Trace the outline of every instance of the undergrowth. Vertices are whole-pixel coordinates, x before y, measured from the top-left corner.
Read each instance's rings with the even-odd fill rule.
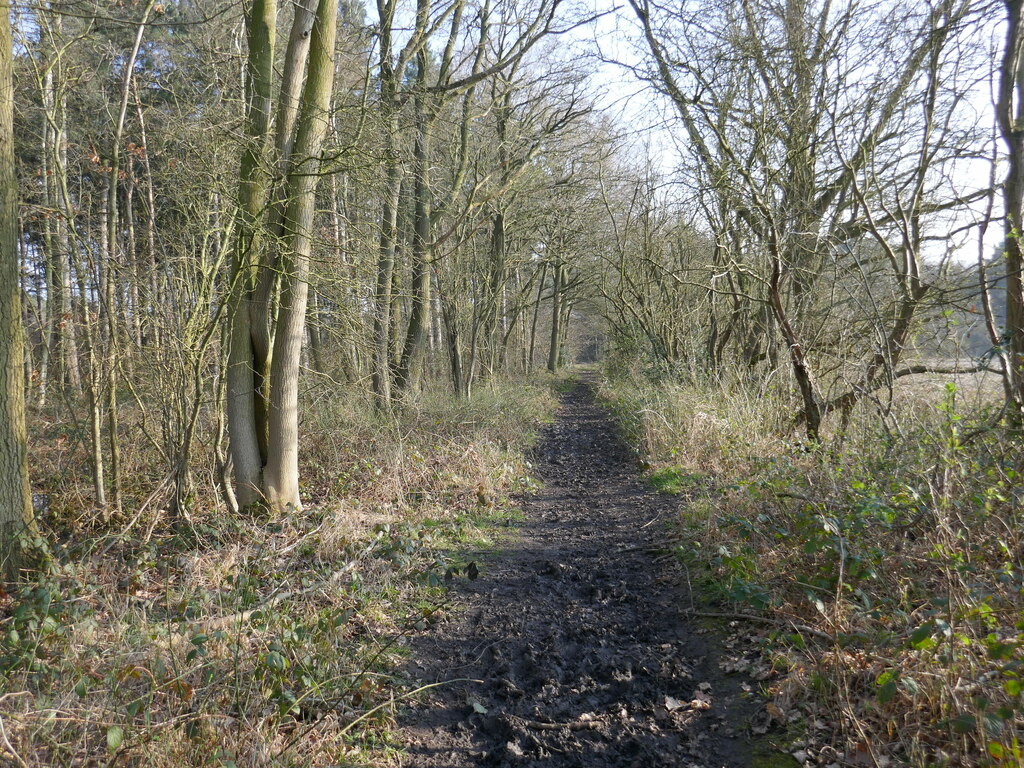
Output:
[[[738,613],[759,613],[770,628],[767,650],[779,674],[769,687],[771,716],[781,725],[800,726],[829,750],[804,749],[810,763],[833,764],[837,753],[850,765],[880,765],[896,762],[924,766],[1024,764],[1021,693],[1024,689],[1024,552],[1022,457],[1019,440],[992,426],[984,385],[934,379],[902,389],[883,413],[865,407],[842,434],[830,434],[821,445],[808,445],[793,432],[791,403],[773,390],[742,381],[653,384],[635,377],[608,382],[603,390],[655,487],[680,496],[678,552],[702,597]]]
[[[139,516],[130,507],[106,520],[106,535],[96,534],[102,517],[73,503],[88,492],[67,485],[67,464],[80,459],[68,443],[66,456],[54,458],[52,445],[32,445],[52,474],[35,474],[48,505],[42,515],[43,541],[58,541],[46,570],[0,599],[0,752],[18,766],[126,765],[175,766],[352,765],[398,763],[392,720],[409,692],[397,672],[411,635],[424,631],[445,611],[444,584],[476,570],[460,552],[486,539],[494,525],[516,519],[508,496],[533,486],[525,453],[538,424],[551,416],[555,400],[548,386],[494,385],[462,403],[434,393],[406,405],[395,419],[377,419],[365,399],[341,390],[314,389],[305,393],[302,476],[307,507],[302,513],[228,515],[210,488],[185,515],[148,505]]]

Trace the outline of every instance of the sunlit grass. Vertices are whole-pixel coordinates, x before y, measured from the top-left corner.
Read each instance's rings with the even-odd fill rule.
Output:
[[[455,401],[441,389],[408,401],[391,419],[376,415],[364,396],[339,388],[313,387],[304,393],[301,470],[305,508],[301,513],[225,512],[212,488],[201,489],[187,518],[174,519],[158,508],[126,509],[108,527],[139,519],[119,535],[85,540],[98,521],[77,511],[53,477],[51,515],[43,520],[51,540],[82,536],[74,548],[55,552],[53,568],[4,600],[11,616],[0,625],[0,719],[19,760],[31,767],[128,762],[154,766],[397,765],[401,756],[392,729],[407,687],[397,672],[408,653],[408,640],[444,615],[444,581],[463,577],[471,548],[492,545],[495,527],[512,525],[518,517],[509,497],[535,486],[525,452],[556,403],[548,385],[494,382],[467,401]]]

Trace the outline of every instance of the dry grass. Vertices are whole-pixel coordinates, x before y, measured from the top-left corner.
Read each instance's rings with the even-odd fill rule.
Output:
[[[626,430],[648,459],[654,484],[683,495],[681,555],[714,601],[760,610],[777,623],[768,651],[784,674],[771,684],[775,717],[813,736],[804,753],[812,763],[833,764],[837,752],[851,765],[886,765],[893,761],[919,765],[1022,765],[1021,673],[1024,669],[1024,543],[1020,441],[992,424],[995,394],[992,380],[976,377],[947,390],[945,378],[901,383],[890,401],[865,404],[844,434],[830,434],[823,446],[809,447],[792,431],[791,402],[754,384],[652,386],[636,379],[607,384],[606,394],[623,418]]]
[[[50,540],[65,542],[51,569],[0,602],[0,753],[15,766],[123,765],[180,766],[360,765],[397,762],[388,727],[407,692],[396,672],[410,635],[425,629],[444,609],[442,583],[463,542],[508,508],[508,495],[531,484],[524,454],[538,422],[549,415],[554,402],[547,388],[510,385],[516,392],[497,386],[462,404],[437,393],[410,405],[394,421],[375,419],[365,400],[345,392],[307,391],[303,443],[306,510],[301,514],[227,516],[210,485],[199,482],[197,500],[188,517],[173,519],[155,505],[127,532],[116,530],[134,517],[131,505],[110,519],[90,511],[74,444],[35,443],[36,477],[52,502],[44,522]],[[37,436],[62,428],[42,424]],[[130,455],[130,467],[146,461]]]

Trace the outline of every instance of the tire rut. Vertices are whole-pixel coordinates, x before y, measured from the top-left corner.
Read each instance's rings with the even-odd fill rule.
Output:
[[[556,423],[547,428],[534,457],[544,489],[520,502],[526,517],[513,540],[484,563],[480,579],[452,587],[453,607],[446,622],[413,640],[411,676],[424,684],[468,678],[482,682],[444,684],[406,714],[402,729],[407,751],[403,765],[431,768],[471,766],[585,766],[593,768],[604,766],[747,766],[752,762],[747,725],[760,706],[740,692],[743,680],[719,670],[715,635],[699,628],[682,613],[691,601],[674,564],[656,565],[654,552],[664,548],[676,503],[647,489],[608,412],[595,402],[592,383],[582,382],[563,398]]]

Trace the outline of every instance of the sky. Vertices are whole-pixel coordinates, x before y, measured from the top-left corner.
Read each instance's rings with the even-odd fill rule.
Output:
[[[639,153],[647,151],[655,167],[668,177],[674,176],[686,150],[676,113],[666,99],[637,78],[629,68],[643,63],[646,54],[628,3],[611,0],[587,0],[590,13],[605,14],[595,23],[575,31],[576,43],[594,52],[596,58],[593,80],[600,94],[598,104],[624,127],[624,141]],[[984,159],[960,162],[951,175],[951,185],[969,191],[988,188],[992,168],[991,163]],[[980,126],[994,125],[994,83],[989,80],[977,83],[968,96],[969,107],[976,115]],[[951,258],[958,263],[975,263],[978,257],[979,239],[977,230],[956,236]],[[977,31],[974,41],[985,46],[991,51],[990,61],[998,62],[1005,32],[1002,23],[995,23]],[[953,232],[984,217],[986,203],[979,201],[961,215],[939,226]],[[1002,226],[998,218],[994,218],[982,243],[983,252],[988,258],[1002,242]],[[941,259],[948,249],[936,243],[929,247],[927,257],[931,260]],[[996,194],[993,217],[1001,216],[999,198]],[[996,170],[997,182],[1005,172],[1005,164],[998,164]],[[992,145],[990,141],[983,151],[990,156]],[[997,140],[1001,152],[1003,148],[1001,140]]]

